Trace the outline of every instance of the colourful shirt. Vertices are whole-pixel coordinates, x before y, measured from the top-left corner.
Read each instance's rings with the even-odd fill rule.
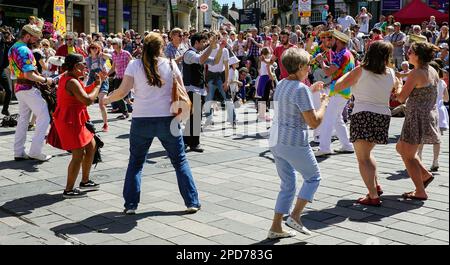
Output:
[[[73,46],[71,47],[68,46],[68,54],[72,54],[75,53],[75,48]]]
[[[11,79],[25,79],[24,73],[29,72],[36,70],[36,61],[31,50],[27,46],[27,44],[21,41],[17,41],[11,48],[8,54],[8,58],[10,63],[9,65],[11,74]],[[32,85],[26,84],[17,84],[16,82],[15,88],[15,92],[24,90],[28,90],[32,88]]]
[[[318,54],[320,54],[324,52],[324,50],[320,45],[316,45],[313,50],[310,52],[312,56],[311,58],[315,58]],[[332,52],[330,49],[326,54],[326,59],[329,61],[331,61],[331,56]],[[319,63],[317,61],[312,65],[312,69],[313,71],[319,68]]]
[[[116,72],[115,78],[119,79],[123,79],[125,71],[130,61],[132,56],[131,55],[128,51],[123,50],[122,49],[120,53],[113,52],[112,58],[115,68],[115,74]]]
[[[290,43],[287,49],[286,47],[285,49],[284,45],[281,45],[275,48],[274,53],[274,55],[277,59],[278,63],[278,67],[280,67],[280,79],[286,78],[288,75],[288,73],[284,66],[282,64],[281,59],[284,52],[288,49],[293,47],[296,48],[296,46],[295,45]]]
[[[332,60],[332,64],[339,68],[332,74],[332,81],[330,85],[330,96],[335,96],[333,95],[339,94],[348,100],[351,96],[350,87],[344,89],[336,93],[334,90],[334,87],[338,79],[348,72],[349,72],[355,68],[355,61],[353,56],[350,51],[345,47],[342,51],[334,53]]]

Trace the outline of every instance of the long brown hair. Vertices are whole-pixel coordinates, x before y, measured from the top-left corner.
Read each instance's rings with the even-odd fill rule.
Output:
[[[393,46],[391,43],[383,41],[375,41],[370,45],[368,50],[361,64],[361,65],[365,70],[370,71],[376,74],[382,74],[386,73],[386,68],[392,55],[393,51]]]
[[[145,72],[150,86],[154,86],[161,87],[164,83],[160,75],[158,67],[157,68],[158,62],[158,58],[161,54],[161,51],[164,45],[163,37],[158,33],[150,32],[144,39],[144,43],[142,56],[142,60]]]

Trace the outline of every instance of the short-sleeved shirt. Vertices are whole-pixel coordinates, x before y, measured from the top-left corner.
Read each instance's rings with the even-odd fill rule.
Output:
[[[406,41],[406,34],[402,32],[395,32],[391,35],[390,39],[391,43],[397,42],[400,41]],[[404,55],[404,46],[394,46],[393,55],[395,57],[399,57]]]
[[[259,57],[260,53],[260,50],[258,46],[252,42],[251,43],[248,52],[248,56]],[[256,43],[262,43],[262,37],[258,35],[254,38],[254,39]]]
[[[290,80],[284,79],[278,83],[274,95],[275,117],[270,132],[269,146],[274,146],[277,144],[292,146],[309,146],[308,137],[308,127],[301,113],[315,109],[314,108],[311,91],[304,83],[294,80]]]
[[[177,76],[181,77],[181,74],[174,61],[172,62],[173,72],[170,67],[170,61],[166,58],[158,57],[158,69],[163,85],[160,87],[149,85],[145,70],[141,59],[131,61],[127,68],[126,67],[125,75],[132,77],[134,82],[133,89],[134,87],[134,98],[133,111],[132,115],[134,118],[139,117],[164,117],[173,116],[170,109],[172,99],[173,73]]]
[[[127,51],[122,49],[120,53],[113,52],[112,57],[113,62],[115,66],[115,74],[116,72],[115,78],[122,79],[124,75],[126,69],[131,59],[131,54]]]
[[[296,46],[290,43],[288,48],[286,48],[282,45],[279,46],[275,48],[274,52],[274,56],[276,56],[278,64],[278,65],[280,68],[280,79],[286,78],[288,75],[288,73],[284,66],[282,64],[281,59],[283,54],[287,49],[292,48],[296,48]]]
[[[193,47],[192,46],[189,50],[184,53],[183,58],[184,62],[187,64],[200,64],[200,60],[201,54]],[[207,94],[205,88],[203,87],[198,87],[191,85],[187,86],[186,87],[186,91],[196,93],[204,96]],[[210,58],[208,58],[204,64],[213,64],[214,60]]]
[[[167,46],[164,53],[165,53],[165,56],[170,59],[174,59],[173,60],[182,55],[181,50],[176,48],[172,43],[171,41]],[[180,64],[177,64],[180,71],[182,71],[182,62],[178,63]]]
[[[27,44],[21,41],[17,41],[11,48],[8,54],[10,64],[9,64],[11,75],[11,79],[25,79],[24,73],[34,71],[36,70],[36,61],[32,51],[27,47]],[[32,85],[28,84],[17,84],[16,82],[15,88],[15,92],[24,90],[28,90],[32,88]]]
[[[344,89],[336,93],[334,90],[335,85],[337,80],[341,77],[355,68],[355,62],[354,58],[352,54],[348,49],[345,48],[341,51],[333,54],[332,64],[339,68],[332,75],[332,81],[330,85],[330,96],[335,96],[333,95],[339,94],[345,98],[349,99],[351,94],[350,87]]]
[[[208,63],[208,71],[217,73],[225,71],[225,69],[224,62],[228,62],[230,56],[227,48],[223,48],[222,55],[218,63],[214,65],[213,63]],[[214,59],[218,52],[220,47],[213,50],[212,51],[209,57],[209,59],[213,60],[214,62]]]

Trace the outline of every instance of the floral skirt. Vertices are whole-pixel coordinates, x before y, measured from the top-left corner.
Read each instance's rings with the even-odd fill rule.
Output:
[[[372,112],[366,111],[362,111],[351,115],[350,130],[350,141],[354,142],[357,140],[364,140],[372,143],[381,144],[388,144],[388,135],[391,117],[388,115],[384,115]]]

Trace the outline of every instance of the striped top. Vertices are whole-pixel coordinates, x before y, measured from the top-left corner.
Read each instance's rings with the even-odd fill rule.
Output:
[[[301,113],[314,109],[314,107],[310,90],[304,83],[293,80],[283,79],[277,85],[274,96],[274,104],[275,114],[270,133],[269,145],[272,146],[279,144],[291,146],[308,146],[308,127]]]

